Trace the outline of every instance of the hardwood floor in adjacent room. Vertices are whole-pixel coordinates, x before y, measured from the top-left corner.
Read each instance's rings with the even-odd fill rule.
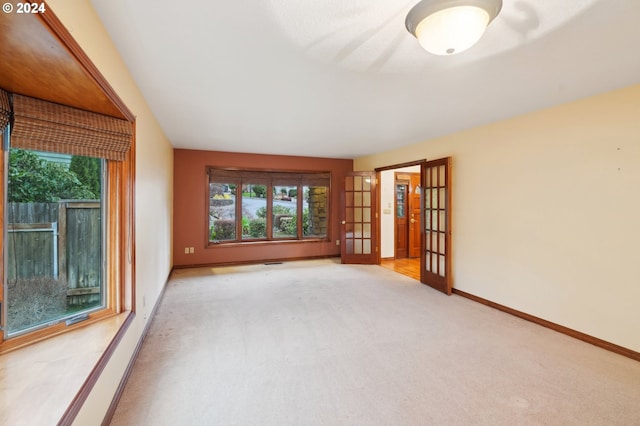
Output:
[[[396,272],[417,280],[420,280],[420,258],[412,258],[394,259],[382,259],[380,266],[392,270]]]

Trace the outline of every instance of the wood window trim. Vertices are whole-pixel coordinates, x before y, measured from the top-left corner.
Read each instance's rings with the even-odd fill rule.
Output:
[[[106,303],[104,308],[89,314],[87,320],[68,326],[63,322],[8,339],[0,342],[0,355],[46,339],[90,325],[128,310],[135,312],[135,288],[133,282],[135,262],[134,258],[133,235],[134,218],[133,201],[134,176],[133,170],[135,162],[133,149],[128,152],[126,161],[119,162],[113,161],[107,161],[107,186],[106,203],[108,207],[107,217],[106,254],[106,274],[104,283],[106,291]],[[6,165],[8,161],[9,151],[3,151],[3,160],[0,169],[4,176]],[[4,229],[6,225],[4,201],[0,210],[2,216],[0,223]],[[4,257],[5,235],[3,231],[0,241],[2,245],[2,254]],[[5,201],[6,195],[4,185],[0,190],[0,197]],[[4,283],[4,268],[0,273],[0,277]],[[4,302],[4,294],[0,294]]]
[[[103,95],[111,106],[109,110],[114,111],[113,116],[131,123],[133,136],[130,148],[122,162],[108,161],[108,179],[107,250],[107,308],[89,315],[89,320],[67,327],[64,323],[21,336],[17,336],[0,343],[0,354],[49,337],[77,329],[124,311],[135,312],[135,251],[134,234],[135,142],[135,117],[115,91],[53,12],[47,4],[45,13],[27,16],[23,19],[34,19],[40,22],[40,26],[34,25],[31,38],[21,41],[22,52],[28,52],[20,60],[31,60],[42,47],[40,41],[52,36],[68,54],[64,67],[80,67],[86,75],[88,85],[96,85],[99,91],[91,93]],[[4,201],[0,207],[0,224],[3,230],[6,226]],[[0,169],[3,177],[6,170],[9,152],[3,152],[3,160]],[[53,68],[50,87],[55,88],[58,76]],[[56,91],[52,90],[47,96],[47,100],[56,102]],[[0,200],[6,200],[5,187],[0,185]],[[9,25],[23,25],[23,21],[7,21]],[[4,257],[4,233],[0,237],[0,243]],[[4,282],[4,268],[1,269],[0,278]],[[4,300],[4,295],[0,289],[0,300]],[[14,82],[21,77],[16,74]]]
[[[97,84],[104,95],[117,111],[121,114],[120,118],[123,118],[131,123],[135,123],[135,116],[129,109],[106,79],[64,26],[48,5],[46,6],[47,12],[35,15],[43,24],[61,43],[71,54],[75,60],[86,72],[96,85]]]
[[[331,200],[331,171],[290,171],[234,168],[232,169],[206,166],[205,201],[205,235],[207,235],[207,242],[205,249],[245,245],[250,244],[278,244],[289,243],[322,242],[331,241],[330,228],[330,216],[327,217],[327,233],[324,237],[303,236],[302,214],[297,214],[297,233],[299,237],[269,237],[269,230],[265,238],[247,239],[242,239],[241,234],[242,202],[236,202],[236,240],[227,240],[213,241],[209,239],[210,225],[210,205],[209,201],[210,193],[210,185],[213,179],[219,179],[218,183],[226,183],[233,184],[240,188],[240,195],[242,191],[242,186],[247,183],[263,185],[267,187],[266,196],[266,202],[267,212],[270,211],[269,206],[273,206],[274,199],[272,189],[276,186],[296,186],[299,193],[302,193],[305,186],[325,186],[328,192],[327,197],[327,204]],[[272,214],[266,214],[266,230],[272,229],[273,223]],[[301,197],[297,197],[296,212],[303,212],[303,201]],[[238,190],[236,190],[236,201],[238,198]]]
[[[119,192],[118,208],[120,213],[113,223],[123,239],[116,245],[109,246],[108,256],[119,255],[122,260],[117,271],[110,274],[119,281],[119,288],[108,295],[122,313],[97,313],[90,319],[67,328],[54,338],[42,338],[40,342],[18,350],[18,345],[3,345],[0,350],[11,349],[10,353],[2,354],[3,361],[14,359],[19,361],[20,383],[39,392],[45,398],[55,395],[54,399],[61,402],[53,408],[45,405],[34,406],[34,394],[19,391],[25,387],[12,388],[3,395],[13,413],[31,413],[33,418],[41,418],[47,424],[71,425],[94,387],[118,346],[136,317],[135,246],[135,117],[47,4],[45,13],[30,15],[20,15],[20,19],[7,15],[3,25],[6,44],[3,57],[2,70],[10,79],[6,81],[19,93],[127,120],[133,125],[133,141],[125,161],[119,164],[118,178],[109,184]],[[86,356],[81,353],[66,357],[65,376],[74,376],[81,379],[72,385],[54,379],[59,372],[52,368],[32,369],[54,354],[70,341],[83,341],[83,347],[96,359],[90,358],[88,369]],[[4,185],[0,185],[0,226],[5,227]],[[6,172],[8,154],[0,151],[0,177]],[[0,255],[4,256],[4,236],[0,231]],[[41,85],[40,77],[46,76],[51,80]],[[0,268],[0,280],[4,281],[4,268]],[[10,55],[18,55],[20,60],[13,62]],[[39,81],[34,86],[32,78],[35,73]],[[0,301],[2,296],[4,286],[0,285]],[[66,78],[73,75],[73,85]],[[31,73],[22,73],[20,69],[28,69]],[[112,191],[108,196],[116,197]],[[50,60],[53,50],[54,60]],[[35,377],[33,371],[39,372]]]

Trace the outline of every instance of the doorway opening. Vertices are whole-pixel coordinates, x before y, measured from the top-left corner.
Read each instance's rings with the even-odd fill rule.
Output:
[[[420,253],[414,265],[419,264],[419,281],[448,295],[452,294],[451,264],[451,156],[430,161],[424,160],[378,168],[373,171],[349,172],[345,177],[345,185],[342,195],[341,263],[382,264],[390,265],[394,269],[404,270],[396,262],[411,262],[413,252]],[[419,238],[412,239],[411,225]],[[411,178],[414,172],[420,180]]]
[[[421,171],[420,164],[424,161],[417,161],[412,163],[394,166],[377,170],[380,183],[380,265],[386,268],[420,281],[420,255],[421,251],[420,220],[420,175]]]

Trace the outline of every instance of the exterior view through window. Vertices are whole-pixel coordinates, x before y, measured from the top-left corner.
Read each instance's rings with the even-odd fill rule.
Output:
[[[91,311],[105,306],[104,276],[103,173],[103,159],[11,148],[9,152],[6,223],[6,284],[5,298],[7,331],[9,336],[25,333],[41,326],[50,325],[66,320],[70,322]]]
[[[235,242],[269,240],[328,239],[327,230],[328,206],[330,182],[330,173],[298,173],[225,170],[210,168],[209,173],[209,223],[208,230],[210,243],[216,244],[228,242]]]

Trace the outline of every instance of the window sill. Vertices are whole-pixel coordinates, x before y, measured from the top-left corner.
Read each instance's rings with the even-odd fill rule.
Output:
[[[86,326],[13,351],[0,356],[0,424],[57,424],[73,401],[130,314],[126,312]]]
[[[316,238],[294,239],[285,239],[263,240],[232,241],[226,242],[223,241],[219,242],[209,242],[206,248],[234,247],[238,247],[250,245],[268,245],[275,244],[279,245],[284,244],[293,244],[316,243],[329,243],[332,241],[325,237],[323,238]]]

